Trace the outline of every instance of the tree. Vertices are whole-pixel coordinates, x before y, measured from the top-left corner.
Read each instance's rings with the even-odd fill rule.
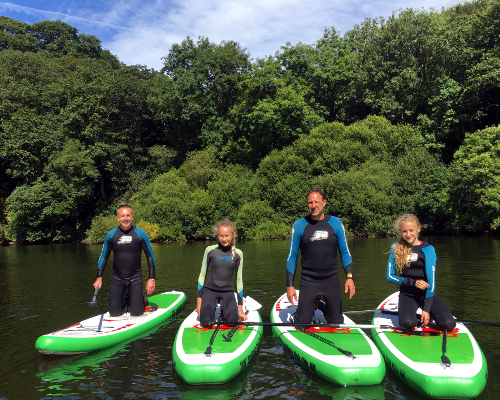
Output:
[[[452,169],[454,178],[450,187],[450,201],[454,214],[454,227],[475,231],[480,231],[492,229],[497,229],[500,225],[500,126],[480,130],[466,136],[464,142],[456,153],[452,165]]]
[[[32,52],[36,51],[38,40],[30,31],[30,25],[4,16],[0,16],[0,50],[19,50],[23,52],[31,51]]]
[[[210,42],[208,38],[201,37],[195,42],[189,37],[180,44],[174,44],[165,58],[162,71],[166,79],[157,80],[157,88],[150,94],[149,101],[155,111],[157,118],[165,127],[164,133],[167,145],[178,152],[178,162],[183,160],[184,155],[189,151],[199,150],[209,145],[221,145],[230,139],[234,129],[228,123],[228,116],[234,105],[239,102],[241,93],[240,84],[249,70],[250,66],[248,53],[237,43],[232,41],[224,41],[217,45]]]

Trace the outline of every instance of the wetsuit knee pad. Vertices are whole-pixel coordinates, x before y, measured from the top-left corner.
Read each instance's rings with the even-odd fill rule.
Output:
[[[446,313],[441,315],[436,318],[435,319],[437,326],[442,330],[452,331],[454,330],[456,326],[456,322],[455,320],[451,314]]]
[[[214,322],[214,318],[212,314],[212,313],[206,311],[200,313],[200,325],[203,327],[210,327],[212,326]]]
[[[399,315],[399,326],[405,329],[413,329],[417,325],[417,321],[415,317],[413,315],[413,319],[411,316],[407,315]]]

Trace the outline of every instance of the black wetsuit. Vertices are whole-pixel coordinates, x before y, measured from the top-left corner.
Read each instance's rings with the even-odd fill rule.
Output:
[[[234,295],[234,289],[232,281],[233,275],[236,275],[236,280],[238,305],[243,305],[243,282],[242,278],[243,264],[243,254],[240,249],[235,249],[234,258],[230,246],[225,247],[220,244],[207,247],[205,251],[198,283],[197,297],[202,299],[200,314],[200,324],[203,326],[209,326],[214,320],[217,303],[221,304],[224,320],[230,322],[238,321],[238,310]]]
[[[316,221],[309,216],[295,222],[292,228],[287,263],[287,286],[292,286],[296,270],[296,261],[299,247],[301,251],[301,263],[302,269],[301,273],[299,303],[296,315],[296,322],[303,323],[311,323],[316,297],[322,294],[327,306],[327,312],[325,316],[330,323],[343,323],[342,306],[340,286],[337,264],[337,249],[339,249],[345,273],[352,273],[353,268],[351,256],[347,245],[344,228],[339,218],[325,214],[324,219]]]
[[[109,312],[111,316],[119,316],[122,312],[122,303],[124,295],[126,289],[128,289],[129,301],[129,310],[131,315],[142,315],[144,311],[144,305],[142,293],[143,287],[143,282],[141,264],[142,250],[145,253],[149,269],[149,279],[155,279],[155,261],[150,241],[145,231],[133,225],[128,231],[122,231],[119,227],[112,230],[106,234],[101,255],[99,259],[97,271],[97,276],[102,277],[110,254],[112,250],[114,255],[113,260],[113,271],[111,279],[109,303]]]
[[[400,276],[396,275],[396,262],[394,252],[394,244],[391,250],[387,267],[387,281],[400,285],[399,303],[398,307],[399,321],[400,326],[406,329],[412,329],[417,325],[416,312],[419,307],[424,311],[429,313],[439,327],[451,331],[455,328],[456,323],[451,312],[444,302],[439,298],[435,292],[435,273],[437,257],[434,248],[426,242],[411,247],[412,254],[409,257],[409,267],[405,268]],[[429,287],[425,290],[420,289],[415,286],[417,280],[423,280],[429,284]]]

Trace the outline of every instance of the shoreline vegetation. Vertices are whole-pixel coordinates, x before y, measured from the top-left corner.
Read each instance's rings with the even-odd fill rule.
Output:
[[[328,194],[325,212],[341,217],[350,237],[382,237],[392,235],[392,220],[406,211],[418,215],[427,233],[468,234],[499,234],[500,218],[500,0],[481,0],[462,3],[443,10],[398,10],[390,16],[366,20],[341,36],[332,26],[314,44],[286,44],[273,55],[251,62],[251,54],[231,39],[215,45],[207,37],[188,38],[166,50],[162,71],[124,64],[102,47],[99,39],[60,21],[42,21],[31,25],[5,17],[0,18],[0,243],[23,243],[102,242],[105,233],[117,225],[113,214],[117,205],[126,202],[134,208],[134,222],[148,233],[152,241],[204,240],[210,237],[211,225],[225,217],[234,221],[243,240],[287,239],[293,222],[306,214],[305,193],[310,186],[323,186]]]

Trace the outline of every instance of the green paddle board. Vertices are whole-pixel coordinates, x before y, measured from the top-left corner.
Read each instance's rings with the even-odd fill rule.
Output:
[[[432,325],[432,320],[429,327],[417,328],[411,332],[388,328],[372,328],[372,338],[380,350],[387,364],[404,382],[417,391],[429,397],[445,399],[471,399],[477,397],[484,389],[487,378],[487,366],[485,358],[475,339],[465,325],[461,323],[457,323],[455,330],[447,333],[445,355],[450,361],[449,365],[442,362],[444,337],[442,332]],[[397,313],[398,309],[399,291],[386,298],[379,306],[373,317],[373,324],[398,327],[399,321]],[[421,313],[420,308],[417,314]]]
[[[294,359],[304,368],[326,380],[342,386],[363,385],[372,385],[379,384],[384,378],[386,369],[384,362],[377,348],[364,332],[357,328],[347,328],[315,327],[306,329],[317,336],[311,336],[291,326],[272,326],[274,333],[277,337],[291,352]],[[298,303],[292,306],[285,293],[276,302],[271,312],[271,322],[281,323],[289,321],[289,317],[294,314]],[[312,319],[320,324],[327,323],[321,311],[317,309]],[[344,315],[344,324],[356,324]],[[351,353],[352,357],[342,353],[337,348],[342,349]],[[336,348],[325,341],[334,342]],[[300,294],[297,290],[298,297],[300,302]],[[318,336],[326,340],[321,340]]]
[[[173,348],[173,359],[176,372],[185,382],[196,385],[207,384],[220,384],[230,381],[245,369],[258,351],[262,336],[263,326],[238,326],[229,341],[224,338],[234,326],[221,325],[212,345],[210,347],[210,341],[217,326],[207,327],[200,327],[199,322],[199,317],[195,309],[182,323],[177,333]],[[255,322],[262,322],[258,310],[261,305],[249,297],[244,297],[243,310],[248,312],[248,321]],[[216,318],[220,317],[220,308],[218,307],[216,313]],[[211,351],[206,351],[209,346]]]
[[[173,317],[178,309],[184,304],[186,297],[183,292],[172,291],[159,294],[149,297],[149,304],[145,309],[144,315],[138,316],[131,316],[127,313],[116,317],[111,317],[108,312],[98,315],[52,333],[40,336],[37,340],[35,346],[40,353],[66,355],[85,353],[109,347],[138,335],[159,324]]]

